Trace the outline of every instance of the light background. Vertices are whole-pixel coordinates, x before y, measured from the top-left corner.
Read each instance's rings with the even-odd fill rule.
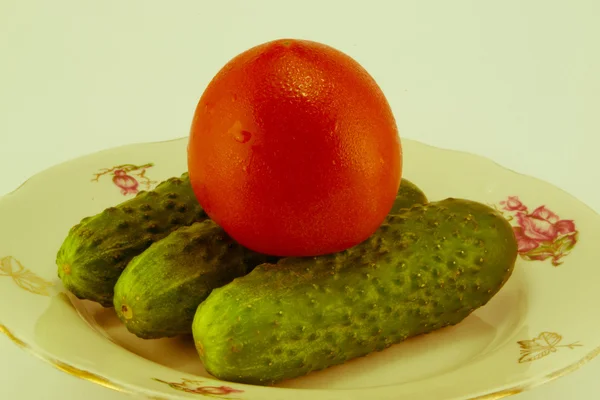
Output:
[[[229,58],[254,45],[280,37],[312,39],[332,45],[356,58],[378,81],[393,108],[402,136],[445,148],[458,149],[484,155],[513,170],[541,178],[568,191],[600,212],[600,165],[598,152],[600,129],[600,2],[594,0],[558,1],[334,1],[229,1],[53,0],[0,0],[0,196],[14,189],[27,178],[55,164],[96,151],[130,143],[164,140],[187,135],[195,105],[208,81]],[[0,336],[0,399],[45,398],[49,400],[116,400],[128,397],[63,374],[20,350],[5,338]],[[576,399],[600,398],[600,361],[596,360],[578,372],[515,398],[519,400],[562,400],[570,396]],[[433,159],[430,168],[445,168]]]

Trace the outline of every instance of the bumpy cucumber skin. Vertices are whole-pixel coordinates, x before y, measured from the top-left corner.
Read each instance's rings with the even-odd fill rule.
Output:
[[[78,298],[97,302],[107,308],[113,306],[114,286],[123,270],[131,259],[145,250],[153,243],[163,238],[176,229],[208,218],[196,198],[190,184],[188,174],[184,173],[180,178],[174,177],[161,182],[155,189],[138,193],[136,197],[109,208],[94,216],[85,218],[78,224],[71,228],[57,254],[58,275],[66,288]]]
[[[398,192],[395,201],[389,214],[395,214],[411,207],[417,204],[425,204],[429,201],[426,196],[422,190],[416,185],[410,181],[402,177]]]
[[[207,371],[220,379],[250,384],[265,385],[296,377],[384,349],[407,338],[459,323],[477,308],[483,306],[500,290],[512,273],[517,254],[517,245],[511,226],[498,212],[480,203],[459,199],[447,199],[442,201],[416,206],[402,213],[389,216],[379,230],[366,242],[340,253],[313,258],[285,258],[274,264],[262,264],[247,275],[217,289],[199,306],[193,322],[193,335],[199,355]]]
[[[114,305],[117,315],[130,332],[143,339],[153,339],[190,334],[193,318],[198,305],[207,297],[214,288],[225,285],[237,277],[245,275],[258,265],[267,262],[276,262],[278,258],[257,253],[243,247],[228,236],[223,229],[210,219],[179,229],[152,245],[140,255],[135,257],[124,270],[115,286]]]
[[[237,277],[245,275],[258,265],[267,262],[277,262],[281,257],[269,257],[249,250],[239,245],[228,236],[221,227],[209,220],[186,227],[182,227],[152,245],[140,255],[135,257],[124,270],[115,286],[114,305],[117,315],[130,332],[141,338],[152,339],[182,335],[192,333],[192,322],[198,305],[205,300],[213,289],[225,285]],[[427,198],[415,184],[403,179],[394,204],[395,213],[416,204],[426,204]]]

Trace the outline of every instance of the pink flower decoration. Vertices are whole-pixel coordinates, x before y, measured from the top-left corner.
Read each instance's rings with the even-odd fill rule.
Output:
[[[138,187],[139,183],[135,178],[129,175],[123,170],[115,170],[113,180],[114,184],[120,188],[123,195],[134,194],[138,192]]]
[[[575,224],[572,220],[561,220],[558,215],[543,205],[537,208],[529,214],[527,207],[521,202],[517,196],[509,196],[508,200],[500,202],[506,210],[515,213],[509,219],[518,223],[512,228],[517,241],[519,254],[526,260],[537,260],[542,261],[550,258],[554,267],[563,263],[559,260],[567,255],[578,241],[578,233]]]
[[[231,388],[232,387],[222,386],[217,387],[211,386],[202,386],[204,387],[199,387],[196,389],[189,392],[193,393],[208,394],[219,395],[223,395],[233,393],[243,393],[243,391]]]
[[[540,242],[549,242],[554,241],[557,237],[573,233],[576,231],[574,222],[570,220],[560,220],[558,216],[544,206],[538,207],[532,214],[518,213],[516,217],[519,225],[522,229],[523,237]],[[529,247],[524,244],[523,247]]]
[[[512,227],[517,241],[518,247],[518,252],[521,253],[527,252],[534,249],[538,247],[539,245],[538,241],[530,238],[525,235],[521,227]]]
[[[508,211],[526,211],[527,207],[519,200],[518,196],[510,196],[509,195],[508,200],[500,202],[500,204],[505,205],[504,209]]]
[[[536,218],[538,218],[549,222],[553,224],[559,221],[559,216],[548,209],[544,206],[541,206],[534,210],[534,211],[531,215]]]
[[[101,177],[108,174],[112,175],[112,181],[114,185],[121,189],[122,195],[137,194],[139,191],[140,182],[149,189],[153,183],[157,183],[146,176],[147,169],[154,166],[153,162],[142,165],[126,164],[115,166],[111,168],[103,168],[98,172],[94,174],[93,182],[98,182]],[[137,176],[139,180],[134,177],[133,175]]]
[[[244,393],[244,390],[235,389],[228,386],[203,386],[201,381],[196,381],[187,379],[183,379],[182,383],[164,381],[156,378],[153,379],[156,381],[167,384],[172,388],[176,390],[182,391],[188,393],[197,394],[201,394],[210,397],[225,395],[233,393]]]
[[[554,224],[554,226],[558,235],[562,235],[571,234],[575,232],[576,232],[575,223],[571,220],[561,220]]]
[[[523,233],[527,238],[539,241],[552,241],[556,236],[556,229],[551,222],[544,219],[538,218],[532,215],[528,215],[520,212],[516,217],[519,224],[523,231]]]

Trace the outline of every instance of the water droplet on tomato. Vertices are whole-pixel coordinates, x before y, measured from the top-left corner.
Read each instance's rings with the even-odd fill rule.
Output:
[[[243,167],[242,165],[242,170],[245,172],[247,172],[248,169],[246,165],[244,165]]]
[[[228,132],[234,139],[235,140],[241,143],[245,143],[249,141],[251,138],[252,134],[248,131],[242,129],[242,125],[240,121],[236,121],[233,125],[228,131]]]
[[[249,141],[250,140],[252,135],[251,134],[250,132],[243,130],[239,131],[234,134],[234,139],[239,142],[241,143],[245,143]]]

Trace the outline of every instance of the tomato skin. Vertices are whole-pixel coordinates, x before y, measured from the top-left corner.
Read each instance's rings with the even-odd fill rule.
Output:
[[[188,146],[188,170],[195,194],[209,216],[239,243],[255,251],[280,256],[311,256],[342,251],[367,239],[380,225],[392,206],[402,177],[402,151],[395,120],[386,98],[371,76],[354,60],[331,47],[314,42],[288,39],[269,42],[243,52],[224,66],[207,86],[195,110]]]

